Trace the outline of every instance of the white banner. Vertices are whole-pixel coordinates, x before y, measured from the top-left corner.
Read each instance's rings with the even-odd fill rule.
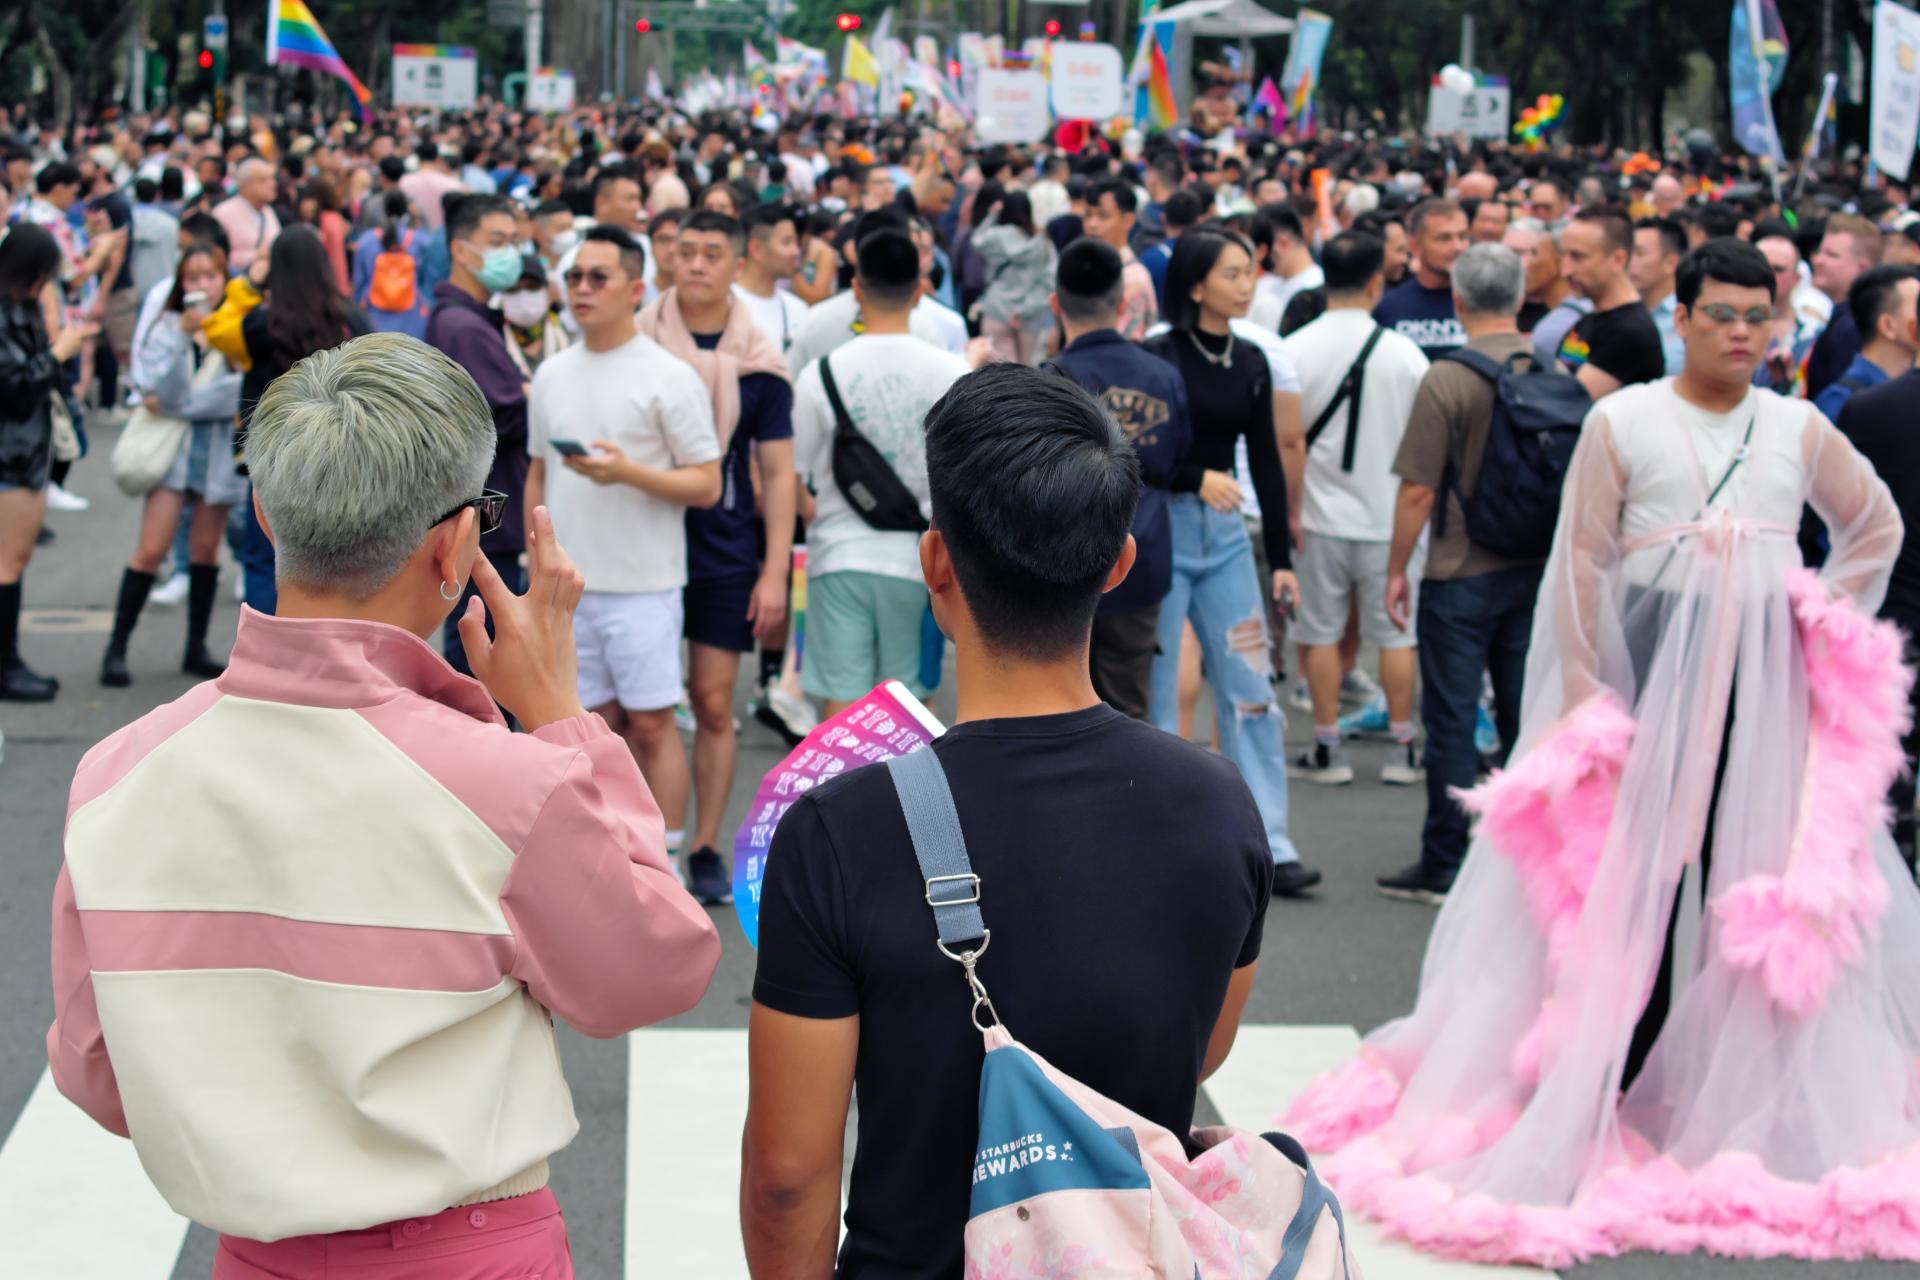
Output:
[[[1037,141],[1047,135],[1051,123],[1047,78],[1037,71],[993,69],[981,70],[978,77],[976,107],[976,136],[981,142],[1026,143]]]
[[[1056,42],[1052,51],[1050,79],[1054,114],[1063,119],[1103,120],[1120,113],[1125,72],[1122,57],[1116,48],[1108,44]]]
[[[1511,91],[1508,85],[1482,85],[1465,94],[1455,92],[1437,83],[1430,84],[1426,133],[1435,137],[1463,134],[1469,137],[1506,138],[1510,126]]]
[[[474,106],[477,94],[477,60],[472,49],[437,45],[393,45],[391,102],[397,106],[419,106],[442,109],[464,110]]]
[[[571,72],[543,69],[535,72],[528,82],[525,103],[528,110],[543,112],[562,112],[571,110],[575,103],[575,82]],[[650,69],[649,76],[656,74]]]
[[[1889,178],[1903,181],[1908,175],[1920,126],[1920,14],[1883,0],[1874,7],[1870,131],[1870,152],[1874,165]]]

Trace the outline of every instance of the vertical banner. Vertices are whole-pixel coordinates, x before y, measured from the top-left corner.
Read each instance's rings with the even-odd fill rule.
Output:
[[[1785,164],[1785,155],[1772,114],[1770,96],[1784,72],[1787,53],[1785,34],[1773,0],[1733,0],[1730,26],[1729,75],[1734,137],[1748,154],[1770,159],[1777,165]]]
[[[1333,25],[1332,17],[1309,9],[1298,11],[1280,84],[1292,116],[1293,125],[1300,137],[1311,137],[1315,131],[1314,97],[1319,87],[1322,63]]]
[[[1895,181],[1904,181],[1909,173],[1920,123],[1920,13],[1883,0],[1874,7],[1871,98],[1870,155],[1874,166]]]

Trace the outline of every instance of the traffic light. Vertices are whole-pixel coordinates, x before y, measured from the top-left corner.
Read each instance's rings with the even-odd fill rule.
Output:
[[[1044,30],[1045,34],[1049,39],[1056,38],[1060,35],[1061,29],[1061,24],[1058,20],[1050,19],[1044,25]]]
[[[837,29],[843,33],[850,33],[856,31],[860,28],[862,20],[858,14],[847,12],[841,12],[836,16],[835,23]]]
[[[202,71],[210,71],[214,64],[214,55],[209,49],[203,49],[198,53],[197,64]]]
[[[652,24],[650,19],[646,18],[641,18],[635,21],[634,28],[637,34],[644,35],[649,34],[652,29]]]

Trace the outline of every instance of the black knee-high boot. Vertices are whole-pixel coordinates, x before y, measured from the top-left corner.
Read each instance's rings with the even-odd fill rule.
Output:
[[[206,637],[217,593],[219,570],[217,565],[192,564],[189,570],[188,636],[182,667],[184,673],[205,678],[217,677],[224,672],[226,664],[214,659],[207,650]]]
[[[126,656],[129,641],[156,579],[154,574],[127,568],[123,573],[110,642],[102,658],[100,683],[109,687],[126,687],[131,681]]]
[[[0,584],[0,700],[17,701],[49,701],[57,694],[59,683],[55,678],[39,676],[19,659],[18,639],[22,597],[21,583]]]

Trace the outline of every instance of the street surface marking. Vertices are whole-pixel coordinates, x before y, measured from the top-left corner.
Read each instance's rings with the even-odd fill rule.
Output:
[[[654,1029],[629,1034],[628,1102],[624,1271],[629,1280],[698,1276],[705,1280],[745,1280],[747,1272],[738,1216],[739,1152],[747,1105],[747,1036],[744,1029]]]

